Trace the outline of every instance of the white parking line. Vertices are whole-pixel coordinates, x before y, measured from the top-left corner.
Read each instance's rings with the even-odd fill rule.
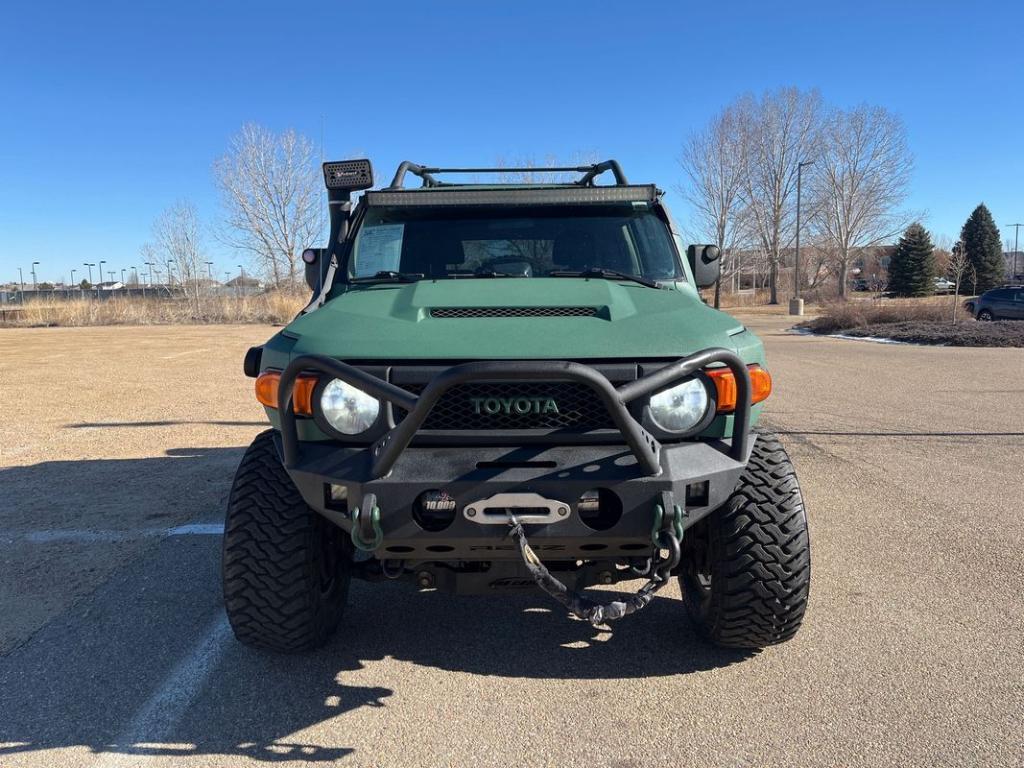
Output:
[[[188,535],[221,535],[224,531],[224,522],[217,523],[195,523],[178,526],[167,530],[166,533],[171,536]]]
[[[96,530],[62,529],[27,531],[0,531],[0,543],[11,543],[15,542],[40,543],[67,542],[74,543],[112,543],[149,538],[160,538],[170,536],[205,535],[222,535],[224,527],[223,523],[192,523],[169,528],[159,528],[128,530]]]
[[[187,656],[175,667],[109,748],[121,751],[103,753],[94,765],[98,768],[117,768],[121,766],[138,766],[140,755],[161,744],[186,712],[223,656],[231,637],[231,631],[226,616],[219,614]]]

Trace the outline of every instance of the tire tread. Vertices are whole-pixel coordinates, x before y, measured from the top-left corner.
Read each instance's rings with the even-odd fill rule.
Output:
[[[710,595],[704,596],[683,576],[683,594],[689,611],[710,639],[723,646],[739,648],[759,648],[787,641],[795,635],[801,625],[808,601],[810,581],[810,550],[805,510],[795,471],[785,450],[774,433],[759,432],[748,463],[735,490],[727,502],[702,522],[710,539],[712,558]]]
[[[225,608],[236,638],[247,646],[287,653],[308,650],[322,645],[337,627],[348,586],[348,557],[339,558],[341,585],[333,601],[323,600],[319,585],[319,537],[326,535],[325,527],[330,525],[305,503],[279,459],[273,439],[273,430],[268,430],[257,436],[243,457],[235,476],[229,498],[223,543],[222,578]]]

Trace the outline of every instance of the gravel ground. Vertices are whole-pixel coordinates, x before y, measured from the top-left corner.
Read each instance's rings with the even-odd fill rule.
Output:
[[[264,419],[239,368],[243,352],[273,331],[257,326],[0,330],[0,394],[10,406],[0,429],[0,763],[9,766],[343,765],[873,766],[1024,765],[1020,724],[1024,718],[1024,526],[1019,501],[1024,474],[1024,353],[1014,349],[971,349],[863,344],[786,333],[788,318],[758,313],[747,320],[765,339],[777,388],[765,413],[793,454],[810,512],[814,576],[808,617],[801,633],[786,645],[748,656],[711,649],[695,637],[673,587],[611,634],[565,618],[542,594],[489,600],[417,593],[402,585],[355,585],[342,633],[328,648],[291,658],[256,653],[235,643],[224,623],[219,591],[219,525],[234,466]]]

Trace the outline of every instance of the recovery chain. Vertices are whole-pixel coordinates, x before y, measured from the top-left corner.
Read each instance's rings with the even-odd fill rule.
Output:
[[[510,509],[506,511],[511,529],[510,533],[517,541],[522,559],[538,586],[569,610],[572,614],[597,626],[639,611],[651,602],[656,592],[667,584],[672,570],[678,565],[680,558],[680,541],[683,528],[681,518],[682,512],[678,506],[673,506],[673,515],[665,516],[659,505],[656,509],[656,523],[652,536],[656,549],[651,563],[649,580],[634,594],[625,599],[602,603],[595,601],[576,591],[572,591],[550,573],[530,546],[522,526]],[[661,549],[668,549],[668,558],[661,560]]]

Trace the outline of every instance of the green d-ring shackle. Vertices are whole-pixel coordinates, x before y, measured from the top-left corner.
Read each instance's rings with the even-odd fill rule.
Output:
[[[373,530],[374,535],[372,541],[364,541],[359,531],[361,511],[359,507],[354,508],[352,512],[352,526],[350,534],[353,545],[358,549],[364,551],[371,552],[379,548],[383,540],[383,532],[380,523],[380,510],[378,506],[374,505],[370,511],[370,520]]]

